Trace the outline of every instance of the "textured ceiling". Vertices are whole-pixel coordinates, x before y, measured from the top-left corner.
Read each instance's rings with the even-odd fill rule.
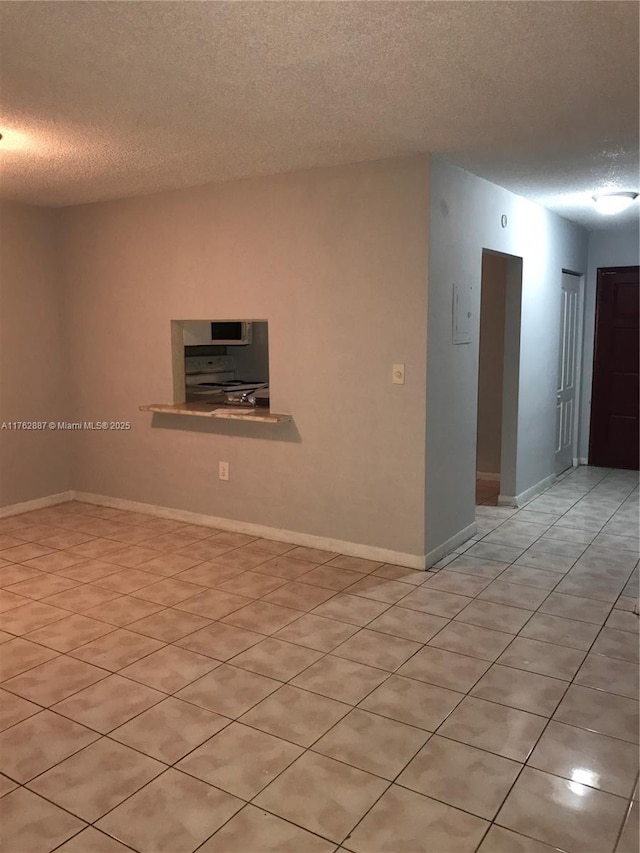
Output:
[[[156,192],[160,190],[314,167],[430,151],[592,228],[614,224],[592,210],[589,195],[601,187],[638,190],[638,2],[545,2],[473,0],[469,2],[261,2],[36,2],[0,2],[0,132],[0,195],[34,204],[60,206]],[[636,210],[621,221],[637,221]]]

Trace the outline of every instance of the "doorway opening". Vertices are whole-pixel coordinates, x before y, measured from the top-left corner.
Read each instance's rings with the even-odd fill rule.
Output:
[[[639,324],[640,303],[639,294],[639,266],[598,268],[596,299],[596,329],[595,334],[589,453],[589,465],[638,470],[639,464]]]
[[[491,505],[512,505],[516,494],[516,463],[522,287],[522,258],[484,249],[482,257],[478,367],[478,385],[476,463],[476,504]]]

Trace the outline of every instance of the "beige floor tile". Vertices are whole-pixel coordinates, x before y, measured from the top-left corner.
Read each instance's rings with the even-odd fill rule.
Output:
[[[418,652],[398,670],[398,674],[464,693],[471,689],[490,666],[489,662],[450,652],[430,646],[426,646]]]
[[[491,821],[496,814],[522,767],[520,763],[490,753],[434,734],[397,779],[398,784]]]
[[[640,808],[637,802],[633,802],[629,811],[616,849],[616,853],[636,853],[640,847],[639,837]]]
[[[158,580],[157,576],[151,573],[128,568],[114,574],[99,579],[94,582],[97,586],[117,592],[124,595],[132,593],[157,582]],[[112,555],[106,558],[108,562]]]
[[[532,750],[547,723],[545,718],[505,706],[472,697],[466,697],[443,724],[438,733],[449,738],[483,749],[514,760],[524,762]]]
[[[260,600],[251,603],[224,617],[222,621],[240,628],[251,630],[267,635],[274,633],[300,618],[301,611],[273,604]]]
[[[571,685],[554,715],[555,720],[634,743],[638,743],[638,701],[577,685]]]
[[[2,613],[2,628],[11,634],[22,635],[68,616],[69,611],[37,601],[32,601],[26,604],[22,604]]]
[[[100,736],[96,733],[55,713],[45,710],[4,731],[0,736],[0,769],[14,780],[23,784],[94,741]]]
[[[438,851],[450,853],[473,853],[482,837],[488,825],[486,821],[393,784],[360,823],[344,843],[345,849],[359,853],[393,853],[404,851],[412,853],[434,853]]]
[[[157,556],[157,550],[153,549],[149,544],[155,540],[146,540],[143,546],[133,545],[108,554],[104,556],[105,561],[113,563],[132,570],[151,559]],[[127,574],[134,578],[139,574],[136,572],[123,572],[121,575],[123,579]],[[140,575],[140,581],[145,579],[141,576],[148,574],[142,571]],[[124,591],[130,591],[135,587],[131,587]]]
[[[3,550],[2,555],[3,559],[18,563],[25,563],[33,560],[38,557],[53,553],[58,554],[53,548],[30,543],[16,546]],[[38,568],[38,566],[33,567]]]
[[[200,781],[175,770],[169,769],[99,822],[97,826],[142,853],[191,853],[243,806],[242,801]]]
[[[141,635],[124,629],[119,628],[98,639],[77,648],[70,653],[72,657],[112,671],[117,671],[139,659],[162,647],[162,642]]]
[[[290,551],[285,555],[269,559],[258,566],[254,568],[254,572],[281,578],[288,580],[293,580],[302,576],[314,569],[316,564],[304,560],[293,558]]]
[[[175,641],[176,645],[221,661],[225,661],[246,650],[264,639],[262,634],[257,633],[219,622],[215,622],[181,639]]]
[[[552,721],[543,734],[527,763],[533,767],[591,787],[629,798],[632,794],[638,772],[638,755],[625,742],[599,734]]]
[[[457,653],[486,660],[496,660],[513,638],[510,634],[460,622],[451,622],[429,641],[429,645]]]
[[[265,596],[263,600],[268,603],[302,611],[309,611],[330,598],[335,594],[334,590],[326,589],[297,581],[290,581]]]
[[[363,579],[366,575],[362,573],[351,571],[329,564],[325,564],[313,568],[305,574],[303,581],[305,584],[309,584],[336,591],[340,591],[351,585],[357,581]]]
[[[472,575],[491,580],[500,576],[510,563],[504,561],[475,557],[467,552],[463,555],[459,556],[446,566],[447,571],[459,572],[466,575]]]
[[[421,648],[421,643],[408,640],[367,629],[363,629],[333,650],[333,655],[389,671],[394,671],[404,663]]]
[[[586,786],[533,769],[525,768],[508,797],[496,819],[497,823],[572,853],[602,853],[613,849],[625,811],[626,802],[622,799]]]
[[[497,663],[507,666],[557,678],[570,682],[585,658],[585,652],[567,647],[521,637],[516,637],[499,658]]]
[[[343,702],[354,705],[362,699],[387,678],[387,672],[383,670],[360,663],[328,655],[310,666],[301,674],[292,680],[292,685]]]
[[[247,805],[197,851],[200,853],[250,853],[303,853],[333,853],[335,845],[290,823],[251,805]]]
[[[457,594],[469,597],[474,597],[483,591],[491,583],[490,579],[477,576],[469,575],[454,571],[449,571],[445,570],[432,574],[427,580],[425,584],[425,588],[434,589],[445,592]]]
[[[314,751],[343,762],[359,769],[390,780],[394,779],[423,745],[430,735],[423,730],[358,709],[354,710],[339,722],[312,747]]]
[[[365,574],[369,574],[374,572],[383,566],[383,563],[362,558],[339,555],[332,558],[329,565],[351,571]]]
[[[130,853],[130,848],[124,846],[114,839],[100,832],[92,827],[88,827],[63,845],[56,849],[56,853]]]
[[[65,760],[30,783],[29,787],[46,798],[88,821],[93,822],[124,800],[164,770],[166,766],[107,738],[103,738]]]
[[[556,588],[563,577],[556,573],[514,564],[503,571],[500,576],[500,581],[531,587],[549,592]]]
[[[567,688],[567,682],[547,676],[495,664],[491,667],[470,692],[470,695],[540,715],[550,717],[557,707]]]
[[[308,747],[324,734],[339,720],[352,710],[351,706],[305,690],[285,685],[245,714],[239,721],[302,746]]]
[[[42,709],[37,705],[27,701],[18,696],[4,690],[0,690],[0,732],[39,712]]]
[[[233,719],[237,718],[282,685],[278,681],[225,664],[223,664],[180,691],[177,697]]]
[[[251,800],[272,781],[303,752],[302,748],[272,735],[238,723],[232,723],[182,760],[177,768],[225,791],[246,800]]]
[[[608,580],[593,574],[588,575],[569,573],[558,585],[556,589],[560,593],[576,595],[608,603],[612,605],[616,600],[622,589],[622,582]]]
[[[381,602],[346,593],[336,595],[331,599],[315,608],[312,615],[324,617],[363,627],[369,623],[378,616],[386,611],[391,606],[386,602]]]
[[[285,682],[297,675],[319,659],[323,653],[297,645],[281,641],[274,638],[267,638],[238,655],[233,659],[233,665],[272,678]]]
[[[371,573],[373,576],[386,578],[392,580],[408,583],[414,586],[418,586],[426,582],[429,578],[429,573],[423,570],[406,568],[406,567],[393,564],[385,564]]]
[[[165,698],[164,694],[145,686],[113,674],[103,680],[80,691],[55,705],[53,709],[58,713],[90,728],[105,734]]]
[[[215,587],[224,581],[242,574],[242,569],[219,565],[210,562],[208,558],[205,561],[191,568],[180,573],[177,577],[181,580],[203,586],[208,588]],[[207,543],[197,543],[194,547],[203,547]]]
[[[565,618],[588,622],[598,625],[602,625],[611,609],[611,604],[577,596],[556,592],[552,592],[540,607],[540,611],[547,614]]]
[[[337,553],[308,547],[298,546],[287,552],[287,557],[305,561],[314,564],[323,564],[339,556]]]
[[[167,578],[132,592],[135,597],[148,601],[166,606],[170,606],[177,603],[188,599],[205,590],[206,588],[200,585],[193,584],[174,578]]]
[[[596,640],[591,650],[595,654],[604,655],[608,657],[632,662],[637,664],[639,661],[639,650],[638,637],[636,633],[625,631],[621,631],[608,628],[603,628]]]
[[[360,707],[371,712],[433,732],[446,718],[461,700],[462,694],[440,687],[396,675],[392,675],[362,702]]]
[[[286,584],[285,579],[263,574],[253,571],[246,571],[220,583],[219,588],[224,591],[245,596],[252,599],[258,599],[265,595],[278,589]]]
[[[0,799],[0,822],[3,834],[3,849],[9,853],[47,853],[85,827],[84,823],[51,803],[22,788],[13,791]]]
[[[558,853],[558,849],[519,834],[494,824],[490,828],[482,843],[478,849],[478,853]]]
[[[5,681],[12,677],[28,670],[57,656],[56,652],[37,644],[26,638],[13,638],[2,644],[2,652],[0,656],[0,681]]]
[[[167,577],[183,572],[197,565],[202,561],[195,557],[190,557],[183,554],[170,553],[156,556],[150,560],[144,562],[139,566],[142,570]]]
[[[412,592],[413,588],[408,585],[398,581],[391,580],[377,576],[370,575],[357,581],[345,590],[350,594],[390,604],[396,603],[401,600],[408,594]]]
[[[379,778],[321,755],[307,752],[287,769],[256,798],[255,804],[326,838],[338,842],[342,840],[383,793],[388,783]]]
[[[82,557],[83,562],[77,564],[69,568],[60,569],[56,572],[65,577],[77,580],[81,583],[93,583],[94,581],[120,571],[121,567],[95,559],[91,559],[87,557]],[[108,591],[104,590],[105,594]]]
[[[605,627],[623,631],[634,632],[637,634],[640,628],[640,621],[637,614],[619,609],[614,609],[605,622]]]
[[[521,636],[582,650],[588,650],[598,633],[598,626],[588,623],[545,614],[539,613],[533,615],[525,627],[520,631]]]
[[[2,594],[6,597],[8,594],[19,595],[28,598],[38,600],[73,588],[78,585],[78,582],[55,574],[44,574],[43,576],[18,582],[7,587]]]
[[[455,617],[457,621],[516,634],[526,623],[531,617],[531,611],[483,600],[475,599]]]
[[[124,668],[119,673],[127,678],[169,694],[176,692],[215,668],[219,665],[219,661],[213,659],[176,646],[166,646]]]
[[[478,595],[478,599],[530,610],[535,610],[544,602],[548,595],[547,590],[524,587],[520,584],[513,584],[499,579],[494,581]]]
[[[639,680],[638,665],[625,660],[611,658],[596,654],[589,654],[577,675],[574,683],[634,699],[638,699],[639,689]]]
[[[127,626],[129,630],[169,643],[173,642],[210,624],[210,620],[199,616],[170,608],[167,608],[140,619],[130,622]]]
[[[487,544],[480,542],[473,546],[466,552],[469,557],[478,559],[502,562],[511,563],[518,559],[525,549],[524,546],[501,545],[493,543]]]
[[[6,609],[11,609],[11,600],[16,601],[18,603],[27,603],[22,600],[25,596],[18,596],[13,593],[8,592],[4,593],[5,588],[21,581],[42,577],[45,573],[21,564],[17,564],[9,563],[0,559],[0,586],[3,590],[0,593],[0,613]]]
[[[44,598],[43,602],[54,606],[58,606],[71,611],[79,613],[83,612],[97,605],[102,604],[119,597],[119,594],[109,590],[103,589],[94,585],[84,583],[74,588]]]
[[[81,661],[64,656],[59,656],[22,673],[3,683],[4,688],[28,700],[36,702],[43,706],[48,706],[106,677],[108,674],[105,670]]]
[[[328,652],[335,648],[358,631],[357,627],[346,623],[310,614],[306,614],[277,632],[276,637],[282,640],[298,644],[320,651]]]
[[[232,613],[251,603],[252,599],[246,597],[224,592],[216,589],[209,589],[175,605],[177,609],[212,619],[219,619]]]
[[[261,539],[257,539],[247,545],[243,546],[239,549],[245,553],[260,554],[264,555],[264,559],[282,555],[290,551],[295,547],[290,543],[280,542],[275,540]]]
[[[115,598],[110,601],[97,605],[85,611],[84,615],[104,622],[115,627],[123,627],[163,610],[163,606],[126,595]]]
[[[112,631],[112,626],[80,614],[73,614],[64,619],[55,622],[27,634],[24,638],[60,652],[70,651]]]
[[[401,600],[401,607],[410,609],[449,619],[456,615],[473,601],[469,597],[433,589],[429,582],[411,591]]]
[[[380,632],[420,643],[425,643],[447,624],[448,620],[442,617],[394,605],[378,617],[368,624],[368,628],[372,631]]]
[[[172,764],[229,724],[229,719],[192,704],[170,697],[152,707],[110,733],[110,738],[133,748],[167,764]]]
[[[516,565],[523,565],[548,571],[553,571],[559,574],[565,574],[573,566],[577,559],[577,556],[565,556],[556,554],[531,551],[525,551],[516,561]]]
[[[256,566],[264,562],[269,557],[263,553],[248,551],[243,551],[240,547],[229,551],[219,556],[212,558],[211,562],[242,569],[244,571],[250,570]]]

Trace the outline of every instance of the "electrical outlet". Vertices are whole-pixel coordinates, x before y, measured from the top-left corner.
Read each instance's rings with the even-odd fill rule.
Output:
[[[405,384],[405,364],[392,364],[392,384]]]
[[[219,462],[219,479],[225,481],[229,480],[229,462]]]

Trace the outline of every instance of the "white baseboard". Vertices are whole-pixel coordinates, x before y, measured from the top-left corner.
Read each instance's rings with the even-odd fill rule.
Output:
[[[579,457],[576,459],[574,458],[573,462],[574,466],[584,465],[585,466],[589,464],[588,462],[588,458],[586,457]]]
[[[0,507],[0,518],[3,518],[44,508],[70,501],[74,499],[74,492],[71,490],[23,502]]]
[[[513,496],[500,494],[498,498],[498,505],[509,507],[521,507],[528,502],[551,486],[556,479],[556,475],[552,474],[518,495]]]
[[[476,479],[499,482],[501,478],[500,473],[476,472]]]
[[[440,545],[430,551],[426,554],[425,563],[427,568],[432,566],[460,545],[475,535],[477,531],[477,523],[473,522]]]
[[[217,528],[223,530],[248,534],[257,537],[286,542],[290,544],[338,552],[343,555],[398,565],[409,568],[425,570],[425,556],[401,552],[284,529],[273,528],[268,526],[208,515],[124,499],[114,498],[82,492],[74,492],[73,499],[91,504],[150,514],[188,523]]]

